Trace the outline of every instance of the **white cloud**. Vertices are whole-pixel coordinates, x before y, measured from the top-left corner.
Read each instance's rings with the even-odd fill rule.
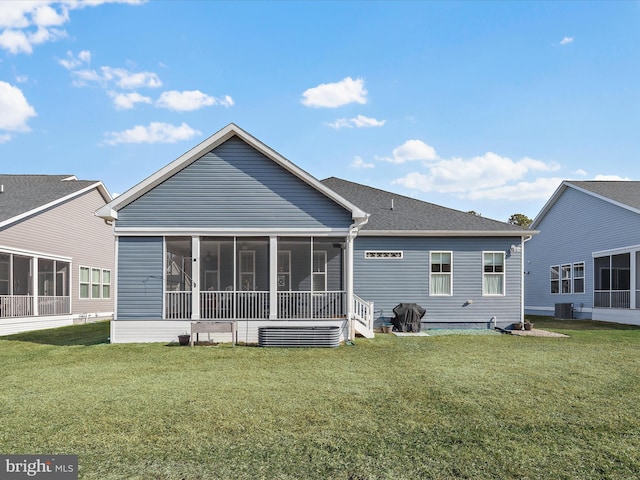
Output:
[[[507,185],[486,190],[471,191],[467,197],[472,200],[492,200],[496,201],[505,200],[547,200],[555,191],[563,179],[558,177],[548,177],[550,178],[541,177],[529,182],[523,181],[513,185]]]
[[[156,103],[158,107],[176,111],[193,111],[207,106],[218,105],[228,107],[235,105],[233,99],[228,95],[221,98],[216,98],[208,95],[198,90],[181,92],[173,90],[163,92]]]
[[[376,157],[376,159],[396,164],[402,164],[408,161],[413,161],[417,160],[426,161],[432,161],[437,159],[438,157],[434,148],[420,140],[414,140],[407,140],[406,142],[393,150],[392,157]]]
[[[83,50],[75,57],[71,51],[67,51],[67,58],[57,61],[68,70],[73,70],[84,64],[90,63],[91,58],[91,54],[88,50]]]
[[[582,169],[578,169],[573,172],[573,173],[577,175],[584,176],[588,175],[586,174],[588,173],[584,170]]]
[[[372,118],[366,117],[362,115],[359,115],[355,117],[350,119],[344,118],[337,119],[333,122],[327,123],[327,125],[331,127],[336,129],[345,128],[355,128],[378,127],[382,126],[387,122],[384,120],[379,120]]]
[[[376,166],[372,163],[368,163],[364,161],[361,157],[357,156],[356,156],[350,166],[353,168],[362,169],[372,169]]]
[[[560,42],[561,45],[565,45],[568,44],[573,43],[574,39],[574,37],[564,37]]]
[[[25,132],[30,130],[27,123],[30,118],[37,115],[35,110],[28,102],[20,89],[6,82],[0,81],[0,130],[12,132]],[[6,133],[2,133],[5,142],[9,139]]]
[[[316,87],[307,89],[303,94],[302,104],[306,106],[320,108],[318,107],[334,108],[352,103],[366,104],[367,100],[367,92],[364,86],[364,79],[359,79],[353,80],[350,76],[338,82],[333,83],[321,84]]]
[[[542,199],[548,197],[559,183],[558,178],[539,178],[532,182],[526,181],[525,177],[531,174],[556,171],[560,167],[554,163],[547,163],[526,157],[517,161],[490,152],[470,159],[455,158],[439,160],[426,166],[426,172],[412,172],[391,182],[410,189],[425,192],[446,193],[473,200],[484,199],[496,200],[503,199]]]
[[[131,72],[122,68],[115,68],[107,66],[103,66],[101,69],[103,79],[108,82],[113,82],[119,87],[125,89],[134,89],[142,87],[153,88],[161,87],[162,83],[157,75],[152,72]]]
[[[122,89],[129,90],[133,90],[139,88],[157,88],[163,85],[156,72],[132,72],[126,69],[107,66],[102,66],[98,71],[90,69],[73,70],[71,73],[74,78],[73,85],[80,87],[86,86],[90,83],[97,83],[104,87],[114,85]],[[67,64],[72,66],[72,63]]]
[[[0,134],[0,144],[5,143],[11,140],[11,135],[7,134]]]
[[[116,109],[121,110],[131,109],[135,107],[136,104],[140,103],[151,104],[152,102],[151,98],[142,95],[136,92],[126,93],[119,93],[110,91],[108,95],[113,99]]]
[[[73,0],[27,0],[23,1],[0,1],[0,47],[14,54],[22,53],[31,54],[34,46],[40,44],[57,40],[67,36],[67,32],[62,29],[53,27],[61,27],[70,21],[69,11],[89,7],[94,7],[107,3],[117,3],[140,4],[145,0],[89,0],[85,1]]]
[[[185,123],[178,126],[170,124],[158,122],[153,122],[146,126],[138,125],[130,129],[119,132],[107,132],[105,135],[104,144],[111,145],[115,145],[123,143],[175,143],[179,141],[189,140],[197,135],[201,135],[201,131],[195,130]]]

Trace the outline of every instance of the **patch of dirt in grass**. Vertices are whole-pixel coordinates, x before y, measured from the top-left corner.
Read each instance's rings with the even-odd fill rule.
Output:
[[[512,330],[510,331],[512,335],[525,336],[548,337],[560,337],[567,338],[570,336],[563,334],[534,328],[530,330]]]

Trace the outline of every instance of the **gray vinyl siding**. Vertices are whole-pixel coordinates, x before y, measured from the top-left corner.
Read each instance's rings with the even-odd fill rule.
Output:
[[[112,228],[101,219],[95,216],[94,212],[105,204],[105,200],[96,188],[51,208],[0,230],[0,245],[20,249],[51,255],[71,258],[71,285],[72,313],[77,314],[101,312],[106,313],[114,311],[114,240]],[[112,270],[112,288],[111,299],[79,299],[79,266],[84,266]]]
[[[521,320],[521,252],[510,253],[511,245],[520,245],[520,237],[508,238],[445,238],[371,237],[357,237],[354,246],[354,289],[356,294],[365,300],[375,302],[375,318],[387,320],[393,317],[393,308],[400,303],[418,303],[428,311],[423,319],[427,328],[430,324],[473,324],[488,325],[492,316],[496,317],[499,324],[503,325]],[[453,255],[453,294],[449,296],[429,296],[430,251],[451,251]],[[482,255],[483,251],[505,251],[505,296],[482,296]],[[403,259],[364,259],[366,250],[403,250]],[[468,299],[474,302],[465,306]]]
[[[120,237],[118,241],[118,279],[117,316],[118,320],[157,320],[162,318],[163,273],[162,269],[163,257],[163,237]]]
[[[119,211],[116,227],[255,228],[275,228],[279,227],[298,228],[347,228],[352,222],[349,212],[238,138],[233,137]]]
[[[525,248],[525,294],[525,306],[527,312],[552,315],[555,303],[573,303],[576,315],[580,317],[590,318],[590,313],[581,311],[592,308],[593,302],[593,252],[630,246],[640,244],[640,215],[611,203],[584,193],[573,188],[567,188],[556,201],[536,228],[540,233],[527,242]],[[550,266],[559,265],[585,261],[585,294],[550,294]],[[534,307],[545,307],[547,311],[536,311]]]

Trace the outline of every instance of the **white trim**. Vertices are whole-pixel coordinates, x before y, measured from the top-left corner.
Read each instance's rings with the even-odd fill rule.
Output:
[[[525,238],[520,232],[512,231],[488,231],[486,230],[476,231],[440,230],[362,230],[357,234],[360,236],[389,236],[412,237],[418,236],[423,237],[514,237]],[[526,236],[537,234],[540,231],[527,231]]]
[[[631,246],[623,247],[613,249],[605,250],[594,252],[592,252],[592,259],[597,257],[613,255],[625,253],[632,253],[640,251],[640,245],[635,245]]]
[[[0,253],[15,254],[19,255],[32,256],[40,258],[44,258],[54,260],[66,261],[71,262],[73,257],[69,257],[51,254],[33,251],[14,248],[12,247],[7,247],[0,245]]]
[[[222,229],[218,228],[202,228],[195,230],[192,228],[168,227],[150,227],[146,228],[130,227],[116,227],[113,232],[117,236],[223,236],[234,236],[238,237],[247,236],[261,236],[268,237],[272,235],[285,236],[314,236],[319,237],[346,236],[350,231],[350,229],[342,229],[324,228],[314,229],[278,228],[226,228]]]
[[[25,212],[10,218],[4,221],[0,222],[0,228],[10,225],[18,221],[31,216],[72,199],[96,188],[97,188],[106,201],[110,201],[112,198],[105,186],[100,182],[96,182],[88,186],[72,193]]]
[[[108,220],[117,220],[117,212],[124,207],[151,190],[161,183],[231,138],[236,136],[289,172],[293,174],[318,191],[352,213],[352,219],[368,217],[366,213],[356,206],[324,185],[312,176],[236,125],[232,122],[175,160],[159,170],[96,211],[96,215]]]
[[[572,181],[564,180],[558,187],[551,197],[546,203],[532,222],[530,228],[536,228],[548,212],[567,188],[572,188],[577,191],[630,211],[636,213],[640,214],[640,210],[630,206],[584,188],[574,184]]]

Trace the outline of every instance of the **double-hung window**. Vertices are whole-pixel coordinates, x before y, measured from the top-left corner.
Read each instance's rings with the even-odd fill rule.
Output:
[[[430,252],[430,295],[452,295],[452,252]]]
[[[505,256],[504,252],[483,252],[483,295],[505,295]]]
[[[575,262],[571,263],[558,265],[552,265],[550,268],[550,294],[580,294],[585,292],[585,262]]]
[[[80,266],[79,269],[79,299],[98,299],[102,298],[106,299],[111,298],[111,270],[92,267]]]

